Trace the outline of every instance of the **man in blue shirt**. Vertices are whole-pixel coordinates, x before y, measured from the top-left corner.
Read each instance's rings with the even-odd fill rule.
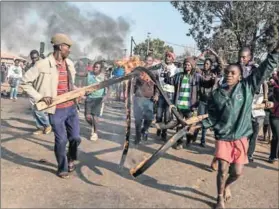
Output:
[[[124,98],[125,92],[125,82],[123,82],[115,84],[116,100],[119,101],[121,100],[121,95],[122,93]],[[125,75],[125,71],[124,68],[119,65],[113,70],[112,74],[113,76],[113,77],[117,78]]]

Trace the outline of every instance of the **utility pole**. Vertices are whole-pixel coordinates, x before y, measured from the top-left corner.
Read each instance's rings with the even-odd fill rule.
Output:
[[[133,36],[131,36],[130,50],[130,57],[134,56],[133,55]]]
[[[126,55],[127,49],[124,49],[124,57],[126,57]]]
[[[150,34],[152,33],[148,32],[147,35],[147,51],[146,55],[148,55],[149,51],[150,43]]]

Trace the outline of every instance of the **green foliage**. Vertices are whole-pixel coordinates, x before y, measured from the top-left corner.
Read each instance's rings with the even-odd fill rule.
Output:
[[[149,53],[150,53],[157,59],[163,59],[166,51],[173,51],[173,48],[170,46],[165,44],[165,42],[159,39],[150,39],[149,48]],[[148,39],[147,39],[142,43],[141,43],[134,47],[134,51],[133,49],[135,55],[140,55],[143,60],[146,55],[147,55]]]
[[[251,47],[252,51],[257,55],[271,49],[270,45],[278,40],[278,36],[268,33],[275,23],[279,23],[279,2],[255,1],[225,1],[221,2],[213,1],[174,1],[170,3],[180,12],[185,23],[188,23],[191,27],[189,30],[188,36],[192,36],[197,43],[199,49],[203,51],[205,48],[210,47],[217,51],[223,51],[224,56],[228,58],[232,54],[242,47],[247,46]],[[277,27],[277,35],[278,33],[278,25]]]

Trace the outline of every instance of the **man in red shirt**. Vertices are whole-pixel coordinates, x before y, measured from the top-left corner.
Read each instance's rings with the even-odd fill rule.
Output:
[[[67,36],[63,34],[57,34],[52,37],[51,42],[53,44],[54,52],[44,59],[37,62],[36,65],[26,72],[22,80],[23,89],[33,98],[35,102],[42,101],[48,105],[52,104],[53,98],[59,95],[64,94],[75,89],[74,82],[76,73],[73,62],[67,58],[70,52],[70,48],[72,44],[72,40]],[[66,178],[69,177],[69,172],[75,171],[74,161],[77,160],[77,149],[81,141],[79,119],[77,109],[77,104],[75,100],[71,100],[49,108],[45,110],[49,114],[49,118],[55,137],[55,143],[54,150],[58,166],[57,175],[62,178]],[[68,153],[66,153],[66,146],[69,141],[69,146]]]

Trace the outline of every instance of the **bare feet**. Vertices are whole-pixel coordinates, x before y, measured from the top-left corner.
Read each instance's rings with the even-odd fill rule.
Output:
[[[219,195],[217,199],[217,203],[215,207],[215,209],[224,209],[225,208],[225,204],[224,197],[221,195]]]
[[[226,203],[231,201],[232,197],[231,191],[229,187],[226,187],[224,193],[224,199]]]

